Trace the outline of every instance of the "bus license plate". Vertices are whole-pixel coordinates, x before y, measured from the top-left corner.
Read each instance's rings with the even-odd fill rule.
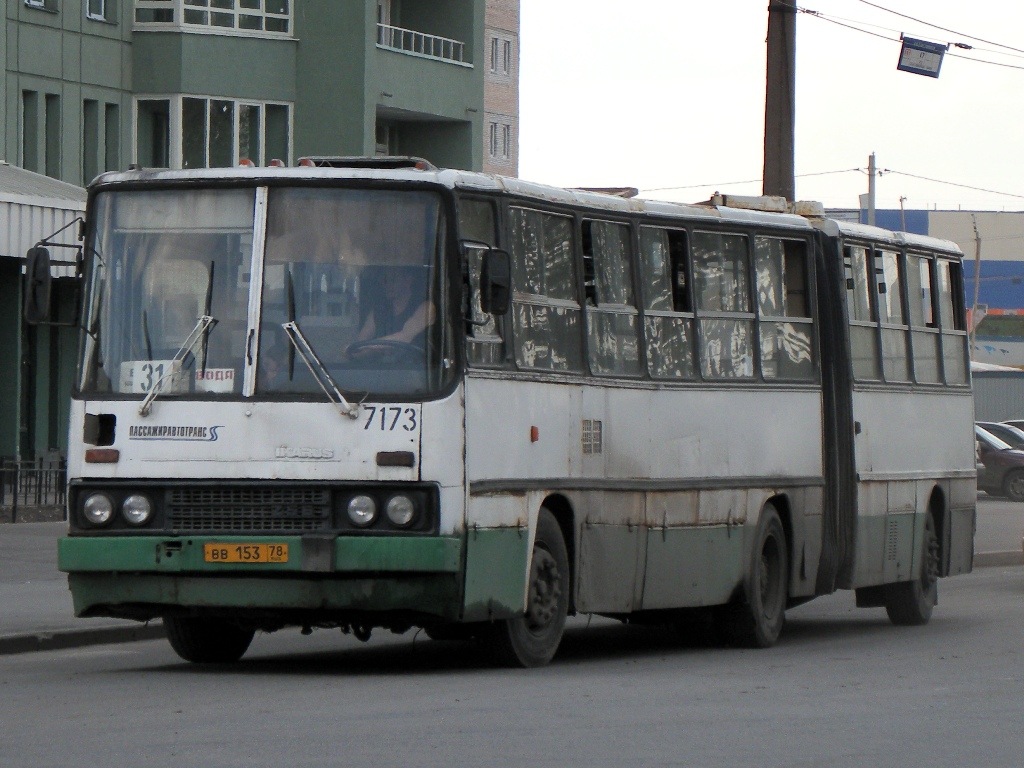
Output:
[[[204,561],[210,563],[227,563],[231,564],[244,563],[288,563],[288,543],[204,543]]]

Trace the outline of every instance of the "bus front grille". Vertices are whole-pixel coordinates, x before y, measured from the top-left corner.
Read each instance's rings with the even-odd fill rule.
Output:
[[[331,494],[327,488],[247,487],[197,487],[171,489],[168,494],[167,518],[172,530],[187,532],[302,532],[327,530],[331,527]]]

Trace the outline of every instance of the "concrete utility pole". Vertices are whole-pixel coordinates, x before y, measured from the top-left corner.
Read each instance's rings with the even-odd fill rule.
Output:
[[[783,196],[788,200],[795,200],[794,142],[795,102],[796,5],[789,0],[769,0],[769,10],[767,45],[763,188],[763,194]]]

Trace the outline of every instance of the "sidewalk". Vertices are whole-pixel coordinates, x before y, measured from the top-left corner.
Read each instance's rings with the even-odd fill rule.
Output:
[[[57,570],[56,559],[57,539],[67,531],[65,522],[26,522],[13,524],[0,524],[0,654],[74,647],[164,637],[164,630],[159,621],[144,625],[137,622],[103,618],[80,619],[74,617],[71,598],[65,575]],[[1022,538],[1024,531],[1024,505],[991,499],[981,494],[978,505],[975,567],[1024,565]]]

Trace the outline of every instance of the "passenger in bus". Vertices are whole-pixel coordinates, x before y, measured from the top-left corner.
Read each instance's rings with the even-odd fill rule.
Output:
[[[420,267],[399,266],[386,269],[371,294],[370,307],[354,342],[348,346],[346,353],[351,359],[380,353],[383,348],[389,347],[395,350],[412,347],[425,352],[427,332],[436,320],[436,308],[427,296],[426,286],[422,278],[426,270]]]

